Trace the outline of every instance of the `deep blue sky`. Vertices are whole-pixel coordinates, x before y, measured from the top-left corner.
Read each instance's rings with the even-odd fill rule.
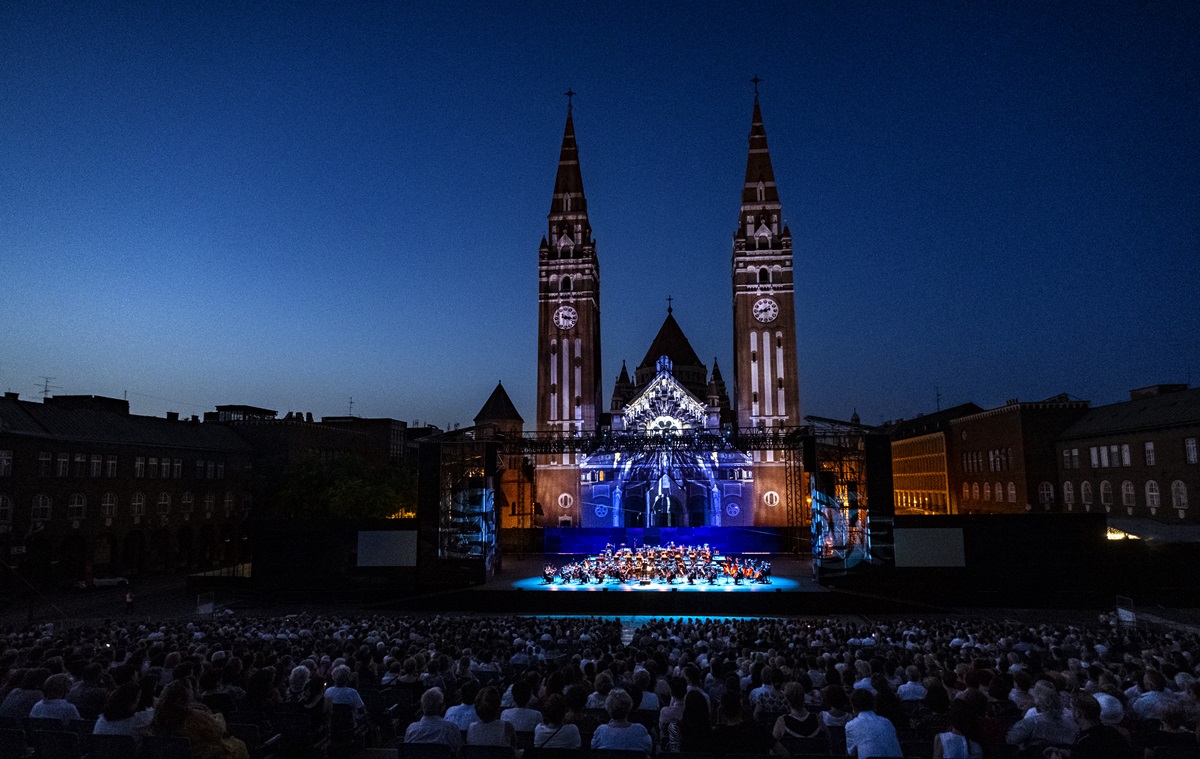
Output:
[[[665,296],[700,356],[731,365],[730,266],[752,102],[750,75],[762,75],[762,106],[786,220],[794,233],[801,396],[805,412],[845,418],[856,406],[866,423],[933,410],[938,386],[943,404],[1040,398],[1064,391],[1097,403],[1121,400],[1132,386],[1200,379],[1200,2],[580,3],[0,2],[0,385],[33,398],[39,376],[54,376],[61,393],[128,394],[135,413],[199,413],[221,402],[325,414],[355,413],[445,423],[469,421],[501,378],[530,426],[534,415],[537,245],[545,229],[569,86],[573,88],[583,177],[601,264],[605,398],[624,358],[636,365],[665,315]]]

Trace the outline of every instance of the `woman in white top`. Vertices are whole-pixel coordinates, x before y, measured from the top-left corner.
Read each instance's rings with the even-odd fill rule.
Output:
[[[577,724],[563,724],[566,712],[566,701],[563,695],[555,693],[548,697],[543,711],[544,719],[542,723],[535,726],[533,733],[533,747],[538,748],[553,748],[576,749],[581,748],[581,736]]]
[[[975,739],[977,719],[966,699],[956,699],[952,702],[949,714],[949,731],[937,734],[934,739],[933,759],[982,759],[983,753],[982,745]]]
[[[479,720],[468,726],[466,745],[514,746],[514,730],[511,724],[500,719],[501,707],[501,695],[499,690],[491,685],[480,690],[475,699],[475,710]]]
[[[109,696],[93,728],[93,733],[99,735],[130,735],[138,739],[143,734],[153,718],[153,709],[138,710],[141,693],[141,688],[137,682],[127,682],[116,688]]]
[[[610,716],[610,721],[597,727],[591,742],[591,749],[606,749],[644,751],[648,757],[652,749],[652,739],[646,728],[642,724],[629,722],[628,716],[633,706],[632,698],[624,689],[613,688],[609,693],[604,705]]]

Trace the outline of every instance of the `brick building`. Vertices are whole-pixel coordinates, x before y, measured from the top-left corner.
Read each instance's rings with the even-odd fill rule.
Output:
[[[1196,521],[1197,515],[1188,504],[1200,491],[1200,453],[1196,450],[1200,439],[1200,388],[1189,389],[1186,385],[1156,385],[1131,391],[1129,401],[1093,408],[1063,432],[1056,447],[1058,497],[1066,511],[1103,511],[1118,517],[1143,517],[1167,522]]]
[[[129,414],[128,401],[95,396],[57,396],[40,403],[20,400],[16,393],[6,393],[0,404],[0,553],[19,574],[31,580],[69,579],[203,568],[239,561],[247,547],[243,526],[252,502],[249,487],[254,450],[228,427],[180,419],[176,413],[160,418]]]
[[[951,499],[948,482],[948,460],[946,454],[951,421],[959,417],[984,411],[977,404],[967,403],[909,420],[901,420],[885,425],[891,437],[892,472],[896,514],[948,514],[957,513],[951,506],[957,502]]]
[[[948,487],[952,513],[1023,513],[1029,511],[1061,511],[1055,496],[1055,485],[1058,480],[1056,442],[1063,432],[1087,413],[1089,402],[1072,400],[1064,393],[1044,401],[1024,402],[1014,399],[999,407],[951,420],[947,439]]]

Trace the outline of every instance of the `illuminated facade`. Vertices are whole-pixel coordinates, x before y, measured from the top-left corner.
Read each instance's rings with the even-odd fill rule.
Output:
[[[787,526],[787,452],[766,446],[750,451],[721,443],[720,434],[737,430],[765,433],[801,424],[797,375],[791,237],[782,217],[757,96],[749,139],[749,154],[732,260],[735,377],[732,403],[715,360],[711,373],[695,354],[671,310],[632,379],[624,365],[615,383],[608,414],[601,408],[599,266],[589,224],[570,107],[568,112],[546,236],[539,249],[539,306],[537,431],[540,435],[593,436],[602,443],[588,452],[572,449],[537,457],[536,499],[548,526],[621,527]]]

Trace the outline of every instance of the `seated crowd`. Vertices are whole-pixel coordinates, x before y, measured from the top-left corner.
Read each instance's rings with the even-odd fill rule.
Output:
[[[249,723],[257,733],[289,736],[278,748],[311,750],[344,736],[352,748],[393,743],[445,745],[452,756],[469,746],[541,749],[639,751],[647,756],[675,753],[933,757],[943,759],[1001,756],[1142,758],[1160,750],[1196,751],[1200,704],[1196,635],[1181,632],[1119,629],[1105,620],[1091,627],[957,619],[860,622],[841,620],[651,620],[623,641],[620,622],[591,618],[301,616],[200,620],[159,625],[130,623],[63,629],[48,625],[0,633],[0,719],[10,726],[32,717],[91,723],[95,735],[184,736],[198,758],[241,759],[262,748],[232,736]]]

